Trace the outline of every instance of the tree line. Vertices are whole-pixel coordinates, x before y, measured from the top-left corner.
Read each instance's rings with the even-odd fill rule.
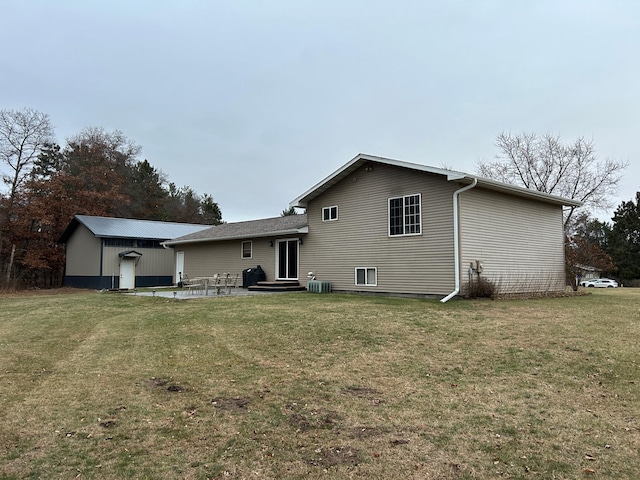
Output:
[[[615,278],[626,286],[640,287],[640,190],[632,200],[620,202],[610,222],[602,221],[592,218],[587,214],[580,214],[574,226],[571,252],[583,252],[579,259],[583,264],[592,265],[601,271],[602,276]]]
[[[140,159],[141,147],[118,130],[109,132],[101,128],[89,127],[70,138],[62,146],[55,141],[54,130],[48,115],[33,109],[27,108],[20,110],[0,110],[0,168],[4,189],[0,194],[0,285],[48,288],[61,285],[64,268],[64,248],[56,242],[75,214],[216,225],[223,221],[220,207],[209,194],[200,195],[188,186],[178,187],[146,159]]]

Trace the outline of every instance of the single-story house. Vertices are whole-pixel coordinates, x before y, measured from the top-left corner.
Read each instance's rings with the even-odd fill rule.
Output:
[[[107,288],[122,289],[131,289],[137,287],[171,285],[180,273],[175,271],[176,264],[173,250],[165,248],[161,242],[209,228],[211,225],[204,225],[103,217],[84,215],[75,215],[57,242],[65,244],[66,258],[64,285],[69,287],[103,289]]]
[[[457,295],[464,295],[479,278],[491,281],[499,293],[561,292],[565,287],[563,206],[580,206],[579,202],[460,172],[364,154],[360,154],[292,201],[289,206],[305,209],[307,214],[225,224],[169,240],[163,244],[175,249],[177,263],[191,276],[207,276],[217,272],[237,272],[260,265],[270,281],[299,281],[303,287],[310,276],[330,283],[333,291],[442,296],[445,301]]]
[[[578,272],[577,277],[577,284],[581,281],[587,280],[591,280],[600,278],[602,270],[589,265],[577,264],[575,266]]]
[[[298,282],[301,270],[299,264],[303,244],[308,233],[307,214],[300,214],[242,222],[226,223],[165,242],[164,245],[175,248],[176,264],[182,266],[185,273],[190,277],[210,277],[217,273],[226,273],[237,274],[260,266],[264,271],[267,280]]]

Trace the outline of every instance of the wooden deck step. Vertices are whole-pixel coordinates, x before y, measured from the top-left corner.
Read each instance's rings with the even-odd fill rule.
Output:
[[[255,285],[249,286],[247,290],[254,291],[302,291],[307,289],[300,285],[299,281],[260,281]]]

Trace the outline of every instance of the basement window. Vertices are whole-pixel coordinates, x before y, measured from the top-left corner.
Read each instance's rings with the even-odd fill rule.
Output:
[[[355,282],[356,286],[377,286],[377,267],[355,267]]]

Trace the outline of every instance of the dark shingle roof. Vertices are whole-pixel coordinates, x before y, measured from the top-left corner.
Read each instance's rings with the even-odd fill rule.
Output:
[[[65,230],[59,239],[59,243],[66,243],[71,235],[80,224],[88,228],[96,237],[107,238],[127,238],[161,240],[167,240],[210,228],[210,225],[193,224],[132,219],[116,218],[82,215],[76,215]]]
[[[170,245],[188,243],[260,237],[279,235],[307,233],[308,229],[307,218],[306,214],[286,216],[248,221],[221,224],[207,229],[167,241],[165,244]]]

